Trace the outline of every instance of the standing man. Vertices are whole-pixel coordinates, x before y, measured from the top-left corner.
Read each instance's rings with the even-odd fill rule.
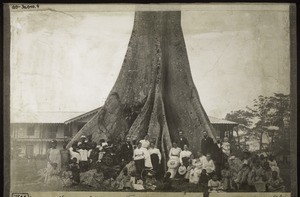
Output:
[[[215,151],[211,154],[213,154],[213,159],[215,162],[216,172],[219,178],[220,176],[221,178],[221,170],[223,167],[224,161],[225,161],[223,152],[222,147],[222,142],[219,136],[216,136],[216,140],[217,142],[215,146],[212,147],[215,147]]]
[[[188,141],[183,135],[183,131],[181,130],[179,130],[179,146],[183,151],[184,149],[184,145],[187,145],[189,148],[189,144]]]
[[[203,132],[203,139],[201,141],[201,149],[202,153],[206,156],[208,153],[212,153],[213,151],[214,144],[213,139],[209,137],[207,132],[205,129]]]
[[[122,145],[121,150],[121,158],[122,162],[128,163],[128,162],[132,160],[133,154],[133,148],[130,142],[130,137],[127,137],[126,140],[125,144]]]

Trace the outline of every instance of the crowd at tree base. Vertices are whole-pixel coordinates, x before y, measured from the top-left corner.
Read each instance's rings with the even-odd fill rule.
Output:
[[[148,140],[148,135],[134,146],[130,146],[129,139],[123,146],[123,157],[122,162],[117,165],[106,166],[99,158],[103,158],[103,154],[100,153],[96,143],[90,142],[83,136],[82,141],[75,144],[68,150],[64,145],[64,149],[60,150],[56,149],[56,142],[52,141],[52,146],[49,150],[47,168],[41,174],[44,185],[55,189],[62,188],[71,188],[75,186],[86,186],[95,189],[113,191],[122,190],[129,191],[174,191],[179,182],[186,186],[191,185],[197,187],[206,195],[212,192],[230,192],[234,191],[263,192],[285,192],[285,187],[283,181],[280,177],[280,170],[272,154],[266,157],[262,155],[253,154],[246,150],[241,158],[236,157],[228,148],[228,143],[226,139],[223,143],[219,140],[217,144],[212,145],[212,141],[205,132],[204,135],[202,152],[192,153],[188,148],[188,142],[184,139],[182,144],[178,142],[183,148],[178,147],[176,142],[173,142],[173,146],[169,151],[169,156],[167,164],[168,170],[164,171],[159,168],[161,162],[161,156],[159,150],[154,147],[154,143]],[[108,145],[104,143],[101,144],[102,149]],[[215,151],[213,147],[217,147]]]

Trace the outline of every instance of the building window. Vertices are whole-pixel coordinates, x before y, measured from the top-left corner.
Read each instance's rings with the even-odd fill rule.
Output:
[[[72,136],[71,127],[69,124],[68,126],[64,128],[64,137],[71,137]]]
[[[26,153],[27,157],[30,157],[34,155],[34,146],[32,145],[26,145]]]
[[[34,126],[29,126],[27,129],[27,136],[33,136],[34,134]]]
[[[58,127],[56,126],[51,126],[49,134],[49,138],[56,138]]]

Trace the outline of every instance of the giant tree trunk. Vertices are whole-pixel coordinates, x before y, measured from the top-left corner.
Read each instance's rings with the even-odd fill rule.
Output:
[[[181,25],[181,14],[178,10],[169,12],[135,12],[134,25],[128,48],[119,76],[104,105],[99,111],[78,133],[69,144],[69,146],[83,134],[87,135],[92,134],[92,139],[97,142],[101,138],[109,138],[113,141],[118,142],[128,136],[132,139],[140,140],[147,134],[155,141],[157,146],[161,151],[165,162],[172,142],[179,140],[178,131],[183,129],[185,137],[189,140],[191,151],[199,151],[201,146],[202,131],[206,129],[215,142],[215,132],[202,106],[195,86],[193,82]]]

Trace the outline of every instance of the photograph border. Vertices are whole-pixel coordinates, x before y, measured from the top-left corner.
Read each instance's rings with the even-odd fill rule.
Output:
[[[3,191],[5,196],[10,196],[11,193],[10,188],[10,120],[10,38],[10,15],[9,4],[3,4],[3,29],[4,27],[3,36],[3,48],[4,46],[3,55],[3,108],[3,144],[4,152],[3,156],[4,168],[4,172]],[[297,165],[297,154],[298,156],[297,145],[298,140],[297,133],[297,111],[298,107],[297,102],[297,75],[298,71],[297,66],[297,24],[299,20],[296,19],[297,15],[297,8],[296,4],[290,4],[290,87],[291,109],[291,140],[290,144],[291,154],[291,196],[297,196],[298,192],[298,181],[297,176],[298,172]],[[113,195],[121,192],[102,192],[105,193],[109,193]],[[252,194],[243,193],[243,195],[248,196],[252,196]],[[144,192],[145,196],[149,196],[149,192]],[[136,192],[129,193],[137,196]],[[155,195],[160,192],[154,192]],[[254,1],[256,3],[260,2]]]

